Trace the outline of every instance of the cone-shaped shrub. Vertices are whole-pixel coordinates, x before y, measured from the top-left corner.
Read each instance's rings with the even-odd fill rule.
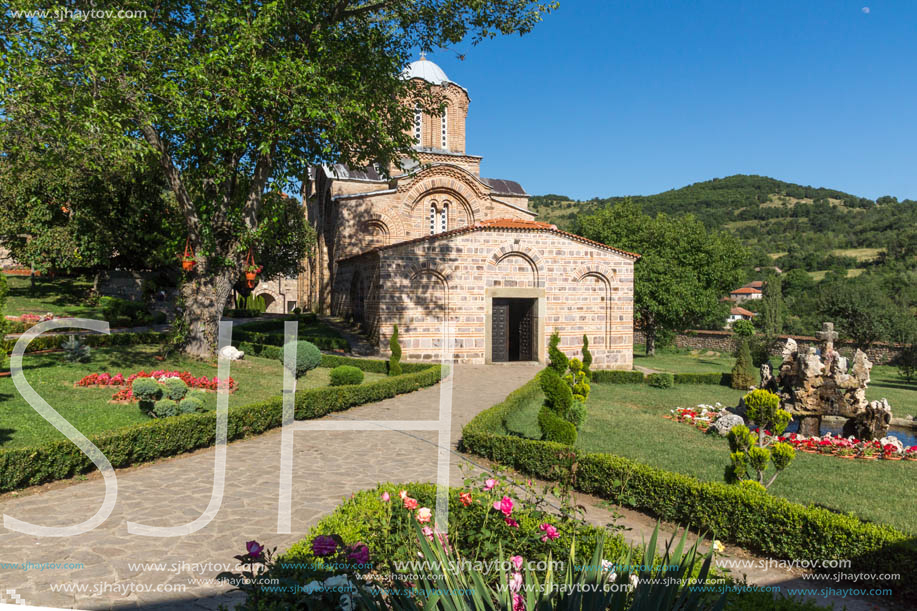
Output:
[[[388,376],[396,376],[401,375],[402,371],[400,363],[402,352],[398,338],[398,327],[396,323],[394,327],[393,333],[389,341],[389,346],[391,353],[389,361]]]

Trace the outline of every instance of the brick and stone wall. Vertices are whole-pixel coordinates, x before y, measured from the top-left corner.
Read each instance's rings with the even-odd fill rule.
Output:
[[[728,353],[733,353],[736,348],[735,336],[729,331],[703,330],[692,330],[675,336],[674,342],[676,347],[690,349]],[[893,363],[899,352],[899,348],[892,344],[879,343],[866,350],[868,358],[876,365],[883,365]],[[795,340],[800,351],[807,350],[809,346],[819,346],[820,342],[814,336],[781,335],[777,342],[769,348],[772,355],[779,355],[787,337]],[[851,341],[836,341],[835,345],[838,351],[843,355],[850,357],[855,353],[857,346]],[[634,342],[638,344],[646,343],[642,331],[634,330]]]
[[[537,345],[540,360],[544,361],[548,338],[555,330],[561,335],[561,348],[570,356],[581,356],[582,335],[588,335],[596,369],[630,369],[632,365],[633,260],[614,252],[547,231],[524,231],[488,228],[437,239],[401,245],[341,262],[333,293],[333,310],[338,315],[351,316],[355,307],[362,311],[364,325],[385,354],[394,325],[398,323],[405,360],[438,360],[441,356],[443,319],[447,319],[455,329],[455,357],[459,362],[483,363],[489,359],[490,301],[495,297],[537,298],[539,317]]]

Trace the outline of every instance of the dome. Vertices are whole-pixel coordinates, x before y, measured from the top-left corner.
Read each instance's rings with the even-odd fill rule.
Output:
[[[420,78],[432,84],[438,85],[442,85],[450,82],[443,70],[436,64],[426,59],[424,55],[421,55],[421,59],[413,62],[402,72],[402,77],[406,79]]]

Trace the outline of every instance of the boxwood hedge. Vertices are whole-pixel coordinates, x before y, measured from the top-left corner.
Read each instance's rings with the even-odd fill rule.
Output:
[[[216,413],[211,411],[153,420],[89,437],[117,469],[211,446],[215,443]],[[412,364],[404,374],[357,386],[325,387],[296,391],[295,416],[298,420],[319,418],[329,413],[411,392],[439,382],[441,365]],[[62,440],[35,447],[0,450],[0,493],[67,478],[96,469],[90,459],[68,440]],[[261,402],[229,408],[228,439],[233,440],[256,435],[282,424],[282,399],[277,395]],[[387,362],[323,355],[322,366],[331,367],[343,364],[356,366],[366,371],[384,371]]]
[[[507,435],[504,420],[514,410],[523,408],[539,391],[537,380],[532,380],[512,393],[501,403],[479,414],[463,428],[461,445],[463,449],[534,476],[549,479],[555,468],[563,469],[573,451],[577,465],[575,485],[577,489],[700,531],[712,531],[716,537],[773,557],[802,560],[849,559],[852,565],[848,572],[900,574],[902,579],[881,584],[894,590],[897,595],[914,595],[917,582],[917,538],[892,527],[863,521],[852,515],[837,513],[821,507],[803,505],[766,493],[717,482],[705,482],[687,475],[670,472],[611,454],[586,452],[562,444]]]
[[[98,334],[79,334],[79,340],[92,347],[133,345],[144,344],[154,344],[163,342],[167,336],[164,332],[150,332]],[[44,335],[34,338],[28,346],[26,352],[32,352],[42,350],[58,348],[68,339],[68,335],[60,330],[55,330],[55,333],[63,333],[59,335]],[[10,338],[0,341],[0,349],[4,350],[7,354],[11,352],[19,338]]]

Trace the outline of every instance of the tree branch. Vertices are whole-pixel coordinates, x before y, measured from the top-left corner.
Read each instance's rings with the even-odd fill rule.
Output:
[[[182,180],[181,174],[174,164],[168,152],[164,143],[155,129],[150,125],[145,123],[140,127],[146,141],[159,153],[159,161],[171,188],[181,208],[187,223],[193,242],[199,242],[199,233],[200,221],[191,199]]]
[[[263,199],[264,188],[273,169],[273,154],[276,147],[276,141],[271,144],[267,153],[261,155],[258,160],[252,176],[252,183],[245,203],[243,208],[242,215],[247,227],[251,230],[257,229],[257,221]]]

